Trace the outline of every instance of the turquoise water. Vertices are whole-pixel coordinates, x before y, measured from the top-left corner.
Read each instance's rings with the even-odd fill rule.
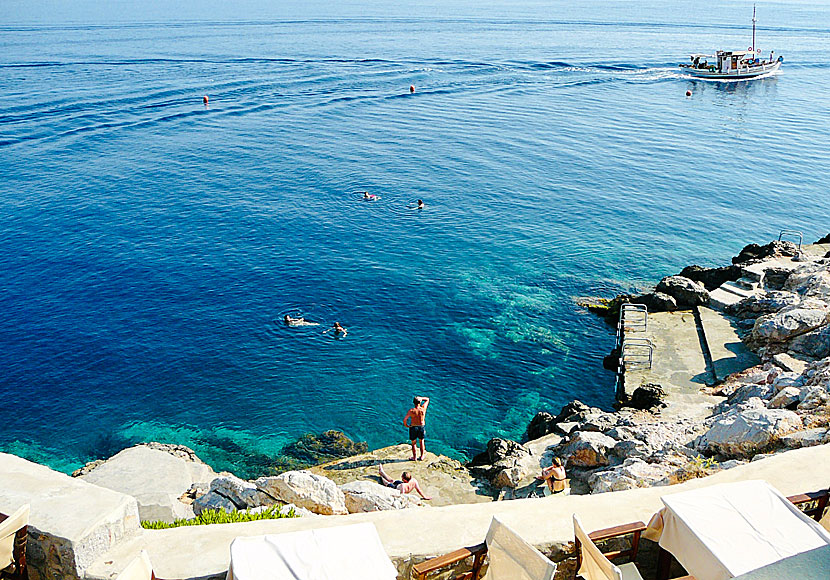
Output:
[[[150,439],[190,445],[216,467],[254,475],[297,435],[336,427],[376,448],[406,440],[400,422],[414,394],[431,396],[428,447],[462,458],[480,450],[491,436],[520,437],[533,413],[577,399],[610,409],[614,377],[601,369],[601,358],[613,346],[612,330],[577,306],[580,295],[609,295],[654,281],[691,263],[722,264],[748,242],[767,242],[783,227],[798,227],[812,240],[830,231],[830,106],[827,99],[830,10],[823,4],[800,2],[759,4],[758,47],[785,55],[783,73],[769,79],[727,84],[690,81],[675,68],[692,52],[749,45],[750,3],[566,2],[445,2],[234,3],[233,8],[212,2],[173,9],[166,3],[5,3],[0,19],[0,301],[0,448],[67,470],[133,442]],[[320,321],[321,327],[287,328],[279,322],[286,313]],[[350,330],[342,340],[321,332],[336,319]],[[365,203],[360,192],[368,189],[382,199]],[[406,207],[420,197],[427,206],[421,211]]]

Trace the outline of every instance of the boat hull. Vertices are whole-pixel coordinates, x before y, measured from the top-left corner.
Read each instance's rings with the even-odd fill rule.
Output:
[[[707,69],[697,69],[690,67],[683,67],[683,72],[696,78],[719,80],[734,80],[749,79],[772,73],[780,69],[781,63],[779,60],[772,63],[761,65],[748,67],[727,72],[712,71]]]

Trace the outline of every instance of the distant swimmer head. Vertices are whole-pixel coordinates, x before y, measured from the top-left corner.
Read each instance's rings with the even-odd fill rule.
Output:
[[[284,321],[286,324],[290,324],[292,320],[290,316],[287,313],[284,317]]]
[[[209,97],[206,95],[204,95],[203,98],[203,103],[205,106],[209,105]]]
[[[685,94],[687,97],[691,97],[692,96],[692,92],[691,90],[687,90]]]
[[[409,89],[411,94],[415,92],[415,88],[414,85],[410,85]]]
[[[420,210],[421,209],[424,207],[424,202],[420,199],[418,199],[417,202],[417,206]]]

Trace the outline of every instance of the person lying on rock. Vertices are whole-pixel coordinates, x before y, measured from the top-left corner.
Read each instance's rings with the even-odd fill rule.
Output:
[[[411,475],[408,471],[404,471],[401,476],[401,480],[393,480],[385,472],[382,465],[379,465],[379,474],[385,486],[397,490],[403,494],[409,493],[414,490],[419,494],[422,499],[427,500],[431,500],[432,498],[425,495],[420,488],[418,482]]]
[[[539,480],[544,480],[548,487],[549,492],[552,494],[564,493],[567,488],[567,479],[565,469],[562,460],[558,457],[553,457],[551,466],[542,470],[541,475],[535,477]]]

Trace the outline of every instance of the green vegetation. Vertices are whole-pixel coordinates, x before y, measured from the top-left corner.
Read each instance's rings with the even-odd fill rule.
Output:
[[[206,510],[194,519],[190,520],[184,519],[177,519],[171,523],[160,521],[141,521],[141,526],[146,529],[165,529],[186,526],[235,523],[269,519],[293,518],[298,517],[295,513],[293,507],[286,514],[280,513],[280,505],[274,505],[256,513],[251,513],[247,511],[235,511],[227,512],[223,509],[215,510]]]
[[[690,460],[683,468],[676,473],[677,482],[680,483],[696,478],[704,477],[716,471],[717,463],[714,458],[705,458],[699,455]]]

